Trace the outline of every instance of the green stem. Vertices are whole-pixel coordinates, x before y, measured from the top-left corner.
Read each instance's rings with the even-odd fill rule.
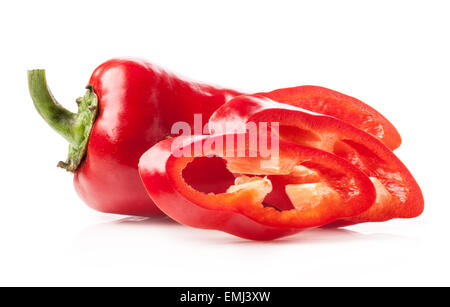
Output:
[[[69,143],[74,144],[75,142],[75,138],[73,128],[73,124],[76,118],[76,114],[66,109],[57,102],[48,88],[45,75],[45,70],[39,69],[28,71],[28,80],[29,90],[35,106],[38,112],[51,127],[66,139]]]
[[[58,166],[64,168],[69,171],[75,171],[80,164],[86,152],[90,133],[98,112],[98,100],[93,90],[92,86],[87,86],[87,91],[84,97],[77,99],[78,109],[77,113],[70,112],[58,103],[51,93],[47,85],[45,74],[45,70],[39,69],[28,71],[28,82],[30,94],[37,110],[41,116],[52,128],[66,139],[69,143],[69,155],[66,161],[58,163]]]

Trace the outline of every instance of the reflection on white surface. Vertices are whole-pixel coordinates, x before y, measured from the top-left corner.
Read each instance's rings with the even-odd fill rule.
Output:
[[[132,271],[140,275],[131,283],[150,285],[212,285],[223,286],[231,283],[236,286],[261,285],[309,285],[323,282],[327,271],[327,282],[339,282],[343,276],[353,274],[352,280],[364,279],[368,268],[380,274],[393,267],[401,269],[409,264],[407,256],[418,242],[403,235],[372,232],[364,233],[347,229],[316,229],[308,230],[292,236],[268,242],[260,242],[245,240],[217,231],[197,229],[181,225],[167,218],[144,218],[127,217],[94,224],[83,229],[72,243],[72,258],[85,270],[91,270],[112,273],[127,277],[133,276]],[[111,279],[119,283],[115,274]]]
[[[125,217],[112,221],[99,223],[88,227],[81,232],[75,243],[80,249],[99,248],[112,248],[117,247],[118,241],[122,244],[138,247],[147,243],[152,240],[157,236],[157,240],[163,240],[170,242],[187,239],[198,243],[203,242],[208,244],[223,245],[225,244],[256,245],[305,244],[318,243],[324,243],[331,244],[341,242],[348,242],[361,240],[368,241],[374,241],[394,239],[396,238],[401,239],[401,236],[386,233],[364,234],[356,231],[343,228],[319,228],[306,230],[295,235],[282,238],[273,241],[261,242],[242,239],[216,230],[195,229],[187,226],[181,225],[167,217],[148,218],[144,217]]]

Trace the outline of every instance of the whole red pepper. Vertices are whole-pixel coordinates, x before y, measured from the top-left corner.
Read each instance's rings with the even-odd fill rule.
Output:
[[[276,167],[266,168],[261,166],[262,161],[268,161],[270,157],[261,155],[260,145],[252,147],[250,134],[245,134],[245,142],[238,143],[239,134],[227,134],[191,137],[182,136],[161,141],[146,152],[141,158],[139,164],[139,172],[149,194],[161,210],[178,222],[193,227],[220,230],[241,237],[254,240],[269,240],[296,233],[305,229],[325,225],[337,219],[354,216],[368,209],[375,201],[375,190],[369,178],[351,164],[336,156],[314,148],[302,146],[287,142],[279,141],[279,151]],[[265,196],[274,189],[267,175],[275,176],[289,173],[296,178],[296,182],[286,186],[294,207],[289,210],[282,210],[275,204],[268,205],[264,203]],[[216,185],[215,190],[200,185],[198,178],[192,183],[189,173],[210,173],[212,178],[202,178],[206,181],[213,180]],[[230,138],[233,143],[231,151],[226,148]],[[193,154],[193,148],[202,148],[199,152]],[[246,152],[245,156],[238,156],[236,152]],[[215,159],[223,161],[221,169]],[[230,183],[230,178],[235,178],[234,183]],[[179,155],[186,151],[188,155]],[[216,162],[207,163],[211,159]],[[218,143],[224,144],[221,148]]]
[[[342,219],[334,225],[347,225],[364,222],[385,221],[394,218],[411,218],[420,215],[424,208],[424,201],[422,193],[411,173],[387,146],[369,134],[345,122],[333,117],[304,110],[290,105],[282,104],[258,95],[250,96],[241,95],[232,99],[218,109],[210,118],[209,126],[214,134],[214,129],[223,130],[226,124],[229,129],[238,129],[243,123],[274,122],[279,123],[279,133],[280,139],[302,145],[317,148],[334,154],[348,161],[370,177],[377,191],[377,198],[373,206],[366,211],[358,215]],[[297,179],[295,176],[286,175],[271,178],[273,185],[281,187],[275,193],[269,194],[265,201],[271,203],[276,203],[284,209],[293,208],[283,188]]]
[[[74,185],[81,198],[90,206],[99,211],[122,214],[149,216],[161,214],[147,195],[137,173],[137,165],[139,158],[146,150],[159,141],[171,135],[171,128],[174,123],[180,121],[192,124],[195,114],[202,114],[205,121],[219,107],[240,92],[185,80],[150,63],[137,59],[112,59],[102,64],[95,70],[90,79],[87,94],[78,100],[78,113],[72,113],[57,103],[47,87],[44,70],[29,70],[29,86],[31,95],[38,112],[52,127],[70,142],[69,158],[58,165],[74,173]],[[365,116],[356,116],[360,113],[366,114],[367,106],[345,97],[336,101],[334,91],[314,91],[316,104],[305,103],[312,94],[303,90],[287,89],[266,93],[270,97],[276,97],[285,102],[332,114],[345,120],[370,132],[395,130],[390,123],[377,113],[371,112],[370,122]],[[388,141],[391,134],[385,133]],[[342,112],[343,108],[350,113]]]

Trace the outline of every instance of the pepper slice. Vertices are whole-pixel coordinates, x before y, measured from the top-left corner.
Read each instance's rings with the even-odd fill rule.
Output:
[[[341,158],[320,150],[287,142],[280,141],[277,162],[269,168],[263,165],[269,158],[263,156],[260,149],[251,146],[249,134],[234,134],[233,138],[245,137],[245,144],[237,142],[231,151],[214,146],[205,146],[207,144],[227,143],[231,134],[223,135],[172,138],[160,142],[147,151],[141,158],[139,164],[139,174],[150,196],[160,209],[169,216],[180,223],[194,227],[220,230],[244,238],[255,240],[269,240],[296,233],[304,229],[321,226],[341,218],[353,216],[367,210],[375,201],[375,191],[371,182],[363,173]],[[284,211],[275,204],[266,204],[264,199],[275,188],[267,176],[289,175],[296,176],[298,169],[307,170],[318,174],[313,183],[303,183],[300,175],[297,182],[283,187],[295,206]],[[197,176],[194,184],[190,181],[192,173],[212,174],[214,178],[204,177],[205,181],[213,179],[222,189],[210,191],[207,186],[199,184]],[[203,147],[202,153],[191,156],[179,156],[177,152]],[[238,156],[237,152],[246,152],[246,157]]]
[[[381,141],[388,147],[393,150],[399,147],[401,143],[401,138],[395,127],[380,113],[373,108],[361,101],[355,98],[330,89],[318,86],[301,86],[279,89],[265,93],[258,94],[278,102],[287,104],[315,112],[332,116],[340,119],[370,134]]]
[[[250,122],[279,122],[279,134],[281,139],[301,145],[314,147],[334,154],[343,158],[365,173],[372,181],[377,191],[377,197],[374,205],[365,212],[356,216],[345,218],[334,224],[341,226],[364,222],[384,221],[394,218],[411,218],[420,215],[425,207],[422,192],[410,172],[397,157],[393,154],[391,150],[371,135],[345,122],[330,116],[315,113],[299,108],[275,102],[267,98],[254,96],[240,96],[231,100],[221,107],[211,116],[209,124],[212,133],[221,129],[226,125],[228,129]],[[284,206],[290,206],[289,201],[284,193],[272,194],[272,201],[282,202]],[[280,177],[281,182],[293,179],[288,177]]]

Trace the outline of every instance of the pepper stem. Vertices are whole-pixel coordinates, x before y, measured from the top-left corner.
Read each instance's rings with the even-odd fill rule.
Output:
[[[37,110],[41,116],[52,128],[66,139],[69,143],[69,155],[65,162],[59,162],[58,166],[72,172],[76,170],[80,164],[86,152],[90,133],[98,112],[98,100],[96,95],[93,90],[92,86],[88,85],[86,94],[82,97],[77,99],[78,108],[78,112],[74,113],[66,109],[55,100],[48,87],[45,76],[45,70],[39,69],[28,71],[28,82],[30,94]]]

